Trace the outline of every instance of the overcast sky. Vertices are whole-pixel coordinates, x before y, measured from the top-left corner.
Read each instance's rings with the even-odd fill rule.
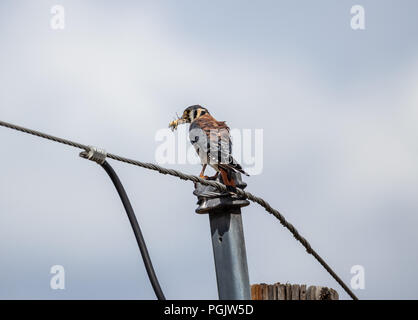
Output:
[[[354,291],[362,299],[418,299],[418,235],[416,231],[418,220],[418,126],[418,2],[413,0],[311,1],[92,1],[9,1],[0,2],[0,119],[91,145],[102,147],[110,152],[143,161],[155,162],[156,134],[187,106],[197,103],[207,107],[215,118],[226,121],[232,129],[263,129],[263,171],[246,179],[247,190],[266,199],[288,219],[349,285],[352,265],[362,265],[365,270],[365,289]],[[79,157],[78,150],[0,127],[1,161],[0,202],[0,299],[155,299],[130,226],[113,185],[100,167]],[[162,288],[169,299],[217,299],[217,290],[208,216],[195,214],[196,202],[192,183],[109,160],[124,184],[144,233]],[[341,300],[349,298],[330,276],[276,220],[255,203],[242,210],[251,283],[286,283],[328,286],[338,290]],[[366,29],[354,31],[350,28],[351,6],[361,4],[365,9]],[[54,265],[63,265],[66,277],[65,290],[52,290],[50,268]],[[51,29],[51,7],[58,4],[65,8],[65,29]],[[193,174],[200,173],[200,166],[192,164],[169,164],[174,168]]]

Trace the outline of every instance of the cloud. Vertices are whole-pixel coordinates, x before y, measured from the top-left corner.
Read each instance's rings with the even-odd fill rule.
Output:
[[[202,103],[220,120],[226,120],[232,128],[264,129],[264,164],[262,175],[248,178],[248,190],[268,200],[288,218],[348,283],[351,265],[365,265],[367,288],[360,297],[401,297],[391,292],[380,291],[380,286],[407,284],[416,280],[413,271],[418,262],[406,253],[416,250],[416,203],[414,191],[418,185],[416,161],[418,71],[416,61],[405,61],[403,68],[394,59],[383,77],[362,73],[357,80],[336,84],[323,74],[335,72],[335,66],[312,59],[313,52],[308,51],[294,57],[289,50],[267,52],[265,47],[254,41],[254,50],[242,50],[250,45],[244,37],[230,46],[214,46],[207,33],[197,44],[187,31],[176,28],[175,19],[151,6],[146,8],[105,6],[100,12],[92,2],[75,2],[67,5],[67,29],[59,34],[50,31],[41,7],[23,5],[8,18],[9,29],[3,29],[0,82],[4,90],[0,93],[2,119],[89,144],[105,147],[109,151],[146,161],[153,161],[156,147],[155,133],[166,126],[175,113],[192,104]],[[7,257],[2,265],[0,297],[49,298],[153,298],[127,219],[112,185],[99,167],[78,157],[78,151],[1,128],[4,154],[2,165],[6,169],[0,182],[0,255]],[[195,207],[192,184],[112,161],[127,190],[139,219],[163,288],[170,298],[217,298],[208,217],[194,214]],[[348,298],[329,276],[273,218],[256,205],[243,209],[251,282],[287,282],[326,285],[336,288],[342,298]],[[49,270],[52,264],[63,264],[68,274],[66,294],[59,295],[49,289]],[[198,174],[200,167],[194,165],[172,165],[186,172]],[[333,45],[320,34],[311,41],[332,49]],[[24,19],[33,28],[31,37],[19,19]],[[404,274],[387,278],[388,269]],[[339,54],[338,59],[348,59],[353,51]],[[343,64],[337,72],[342,78],[347,70]],[[401,294],[413,298],[413,289]]]

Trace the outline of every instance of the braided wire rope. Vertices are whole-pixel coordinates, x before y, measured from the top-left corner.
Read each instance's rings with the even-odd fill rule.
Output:
[[[281,224],[290,231],[294,238],[301,243],[308,253],[312,255],[346,292],[353,300],[358,300],[357,296],[352,291],[315,250],[311,246],[309,242],[304,238],[292,224],[288,222],[282,214],[271,206],[268,202],[261,198],[239,188],[235,188],[233,192],[239,196],[247,198],[247,199],[260,205],[268,212],[278,219]],[[232,192],[224,185],[215,181],[205,180],[199,177],[193,175],[185,174],[179,171],[172,169],[168,169],[152,163],[147,163],[119,156],[108,152],[107,157],[111,159],[158,172],[162,174],[177,177],[183,180],[190,181],[204,185],[213,187],[222,192]],[[30,129],[6,122],[0,120],[0,126],[6,127],[12,129],[63,144],[88,151],[90,151],[92,147],[65,139],[54,136]]]

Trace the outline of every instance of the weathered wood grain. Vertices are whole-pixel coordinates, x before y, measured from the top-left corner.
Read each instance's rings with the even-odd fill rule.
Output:
[[[300,300],[306,300],[306,285],[301,285],[300,288]]]
[[[274,285],[268,285],[268,300],[274,300],[274,296],[273,298],[274,294],[273,293],[274,289]]]
[[[285,285],[281,284],[279,284],[278,287],[278,298],[276,299],[280,300],[284,300],[286,299],[285,290]]]
[[[286,300],[291,300],[291,284],[287,283],[285,286],[285,292]]]
[[[331,295],[332,299],[330,300],[339,300],[339,296],[337,291],[331,288],[330,287]]]
[[[269,300],[268,293],[268,285],[264,283],[262,285],[262,292],[263,292],[262,296],[262,300]]]
[[[338,300],[339,298],[338,292],[334,289],[320,286],[309,286],[307,289],[307,285],[289,284],[290,283],[284,284],[277,283],[270,285],[263,283],[259,284],[255,284],[251,286],[251,298],[254,300]]]
[[[300,286],[295,284],[293,285],[291,285],[291,300],[300,300],[300,295],[299,297],[300,290]]]
[[[251,299],[254,300],[258,300],[256,296],[256,291],[257,285],[252,285],[251,288]]]
[[[306,299],[307,300],[315,300],[315,293],[314,295],[315,287],[313,286],[309,286],[307,290]]]

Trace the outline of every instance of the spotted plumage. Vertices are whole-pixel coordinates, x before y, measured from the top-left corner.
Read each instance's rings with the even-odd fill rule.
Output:
[[[232,143],[229,128],[224,121],[218,121],[211,115],[207,109],[199,105],[194,105],[185,109],[181,118],[173,121],[168,126],[175,130],[179,124],[190,123],[189,134],[189,138],[199,156],[203,167],[199,177],[207,179],[215,179],[219,172],[225,185],[235,186],[235,182],[230,172],[239,172],[249,176],[236,161],[232,156]],[[214,177],[208,177],[203,175],[208,164],[215,169],[217,173]]]

